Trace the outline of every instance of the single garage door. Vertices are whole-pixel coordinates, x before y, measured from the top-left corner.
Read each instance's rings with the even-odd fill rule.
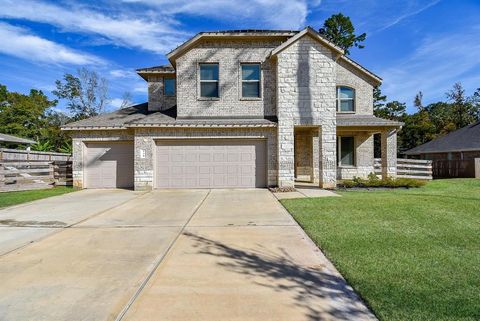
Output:
[[[253,140],[215,139],[195,140],[173,140],[157,141],[156,162],[156,188],[238,188],[265,187],[267,173],[265,140]]]
[[[86,156],[84,165],[86,185],[87,188],[129,188],[133,187],[134,179],[134,151],[133,142],[111,142],[107,143],[86,143]]]

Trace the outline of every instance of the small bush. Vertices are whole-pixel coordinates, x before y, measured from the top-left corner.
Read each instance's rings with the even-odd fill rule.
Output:
[[[366,179],[354,176],[352,180],[344,180],[340,185],[341,187],[348,188],[360,187],[361,188],[377,188],[381,187],[386,188],[400,188],[398,187],[407,188],[412,188],[424,186],[426,183],[425,181],[408,178],[393,178],[389,177],[385,179],[380,179],[375,173],[370,173]]]

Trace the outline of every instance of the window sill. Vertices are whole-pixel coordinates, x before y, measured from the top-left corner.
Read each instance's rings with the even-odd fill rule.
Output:
[[[355,169],[358,167],[354,165],[337,165],[338,168],[343,169]]]
[[[242,97],[238,100],[243,101],[261,101],[264,99],[261,97]]]
[[[197,100],[202,101],[218,101],[221,99],[218,97],[198,97]]]
[[[354,111],[337,111],[337,114],[356,114],[356,112]]]

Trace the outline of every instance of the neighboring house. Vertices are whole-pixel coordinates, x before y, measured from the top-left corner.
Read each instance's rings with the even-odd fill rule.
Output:
[[[8,146],[15,145],[31,145],[36,143],[35,141],[11,135],[5,134],[0,133],[0,146],[5,145],[10,145]]]
[[[296,180],[305,180],[318,183],[322,188],[335,188],[337,180],[367,175],[374,170],[373,134],[381,133],[383,175],[396,176],[396,132],[402,123],[377,118],[373,116],[373,88],[381,83],[380,78],[346,56],[342,50],[308,27],[301,31],[251,30],[201,32],[166,55],[172,65],[138,69],[137,73],[148,82],[148,103],[142,104],[66,125],[63,129],[70,131],[73,138],[74,186],[88,188],[115,187],[133,187],[137,190],[156,188],[211,188],[284,186],[293,186]]]
[[[428,160],[471,160],[476,158],[480,158],[480,121],[462,128],[443,136],[409,150],[403,154],[410,156]]]

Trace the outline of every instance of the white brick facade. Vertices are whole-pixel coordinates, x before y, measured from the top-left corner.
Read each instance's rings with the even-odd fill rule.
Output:
[[[192,128],[175,126],[158,128],[130,128],[119,130],[83,130],[73,132],[74,174],[74,185],[83,187],[83,157],[86,141],[128,140],[134,142],[134,187],[138,190],[155,188],[155,141],[162,138],[246,138],[265,139],[267,148],[267,173],[269,186],[294,186],[296,177],[307,177],[325,188],[335,188],[337,179],[349,179],[355,176],[366,177],[373,169],[373,134],[382,131],[382,167],[384,176],[396,176],[396,133],[387,127],[374,129],[356,128],[337,128],[336,92],[338,86],[348,86],[355,90],[355,115],[373,115],[373,88],[378,82],[372,75],[317,39],[310,33],[305,33],[288,43],[289,35],[254,37],[209,37],[199,40],[186,50],[175,56],[175,69],[156,73],[151,71],[143,78],[148,79],[148,111],[152,113],[169,109],[175,106],[177,119],[258,119],[277,117],[278,123],[272,127],[241,126]],[[206,99],[199,97],[199,63],[219,63],[219,99]],[[261,63],[261,98],[245,99],[241,98],[241,63]],[[337,135],[355,137],[355,165],[350,167],[337,167]],[[164,77],[176,77],[176,96],[164,96]],[[296,132],[304,136],[295,138]],[[275,47],[281,49],[272,54]]]

